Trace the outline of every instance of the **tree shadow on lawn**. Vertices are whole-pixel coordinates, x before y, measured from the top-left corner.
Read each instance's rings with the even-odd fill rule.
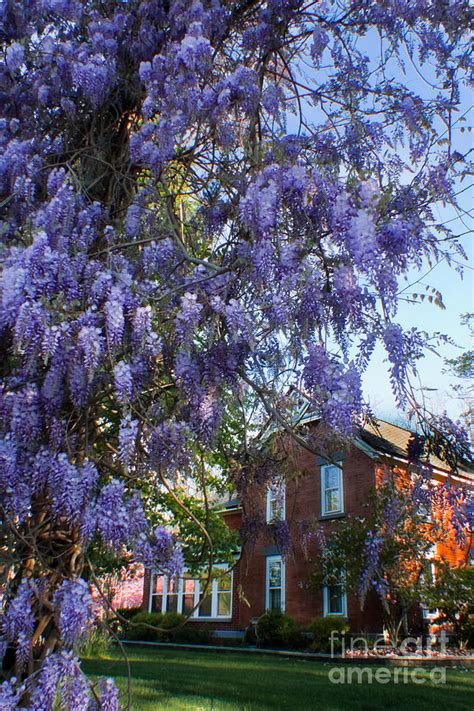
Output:
[[[366,674],[362,675],[365,682],[359,684],[355,674],[352,684],[332,684],[327,675],[336,664],[276,658],[257,658],[244,655],[205,653],[178,653],[167,650],[145,652],[134,650],[129,655],[132,673],[132,709],[210,709],[226,711],[232,709],[255,711],[282,709],[317,709],[332,711],[361,709],[369,711],[413,709],[416,704],[416,711],[430,711],[444,704],[449,710],[472,711],[474,704],[474,672],[447,670],[446,684],[434,684],[430,682],[430,670],[426,669],[417,678],[423,678],[424,683],[403,683],[402,673],[397,683],[380,684],[376,682],[368,683]],[[84,669],[91,676],[114,676],[123,691],[127,683],[127,669],[125,661],[120,660],[117,652],[109,659],[89,659],[84,662]]]

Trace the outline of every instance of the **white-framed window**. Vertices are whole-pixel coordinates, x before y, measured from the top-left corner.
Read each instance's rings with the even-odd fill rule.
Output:
[[[429,584],[434,584],[436,581],[436,567],[434,557],[436,550],[436,545],[434,545],[427,556],[421,576],[424,583]],[[430,609],[426,604],[421,604],[422,617],[425,619],[433,619],[439,617],[439,611],[435,608]]]
[[[430,523],[431,519],[431,514],[429,500],[429,488],[427,484],[423,484],[420,489],[424,492],[425,500],[421,499],[418,504],[418,510],[417,512],[420,518],[423,523]],[[416,480],[412,478],[412,482]]]
[[[284,520],[286,514],[285,510],[286,506],[286,486],[284,481],[280,480],[275,480],[268,489],[266,500],[266,519],[267,523],[271,523],[273,521]]]
[[[163,575],[159,575],[152,573],[151,577],[150,586],[149,612],[163,612],[163,606],[166,610],[166,604],[164,601],[166,594],[168,577]]]
[[[284,559],[280,556],[268,556],[266,559],[266,593],[265,606],[267,610],[274,611],[284,611],[285,607],[285,564]]]
[[[232,615],[232,604],[233,572],[224,565],[214,565],[213,570],[213,576],[207,588],[207,571],[199,578],[193,577],[186,572],[181,576],[172,577],[158,573],[153,573],[151,577],[149,608],[149,612],[175,612],[189,616],[195,607],[190,619],[230,619]]]
[[[344,509],[343,498],[343,472],[341,467],[331,464],[321,465],[321,511],[322,515],[327,515],[331,514],[342,513]]]
[[[323,587],[323,612],[324,616],[333,615],[347,616],[347,598],[343,582],[329,585]]]

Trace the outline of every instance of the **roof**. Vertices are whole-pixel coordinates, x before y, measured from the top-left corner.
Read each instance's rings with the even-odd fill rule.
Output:
[[[408,446],[410,438],[413,432],[407,428],[396,425],[381,419],[372,419],[361,428],[359,435],[360,440],[368,445],[378,453],[407,460],[408,458]],[[429,463],[435,468],[444,471],[450,471],[449,465],[438,457],[432,454],[429,458]],[[474,468],[467,463],[460,469],[460,473],[472,478],[474,475]],[[357,439],[355,443],[357,447]]]
[[[413,431],[404,427],[374,417],[362,427],[354,441],[354,445],[373,459],[377,459],[381,456],[394,457],[408,462],[408,444]],[[448,464],[435,455],[429,456],[429,462],[434,468],[443,472],[452,471]],[[474,479],[474,466],[470,463],[465,463],[459,469],[460,474],[470,479]],[[234,510],[241,504],[239,499],[220,501],[222,508],[228,510]],[[305,423],[315,422],[320,418],[308,415],[305,419]]]

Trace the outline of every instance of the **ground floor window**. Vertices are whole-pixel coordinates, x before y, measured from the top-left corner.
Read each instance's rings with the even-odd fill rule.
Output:
[[[172,577],[158,573],[152,573],[151,580],[149,610],[153,612],[175,612],[187,615],[192,614],[192,618],[205,619],[229,619],[232,615],[232,589],[233,573],[224,566],[213,566],[212,576],[208,583],[207,572],[199,578],[186,573],[181,576]]]
[[[347,616],[347,599],[343,583],[338,583],[323,587],[323,605],[324,615],[336,615]]]
[[[269,556],[266,560],[266,600],[265,605],[267,610],[274,611],[284,611],[285,607],[285,563],[281,556]]]
[[[436,571],[435,562],[432,557],[435,553],[431,552],[430,557],[426,560],[421,574],[422,582],[425,584],[434,585],[436,578]],[[437,609],[431,609],[425,604],[421,604],[422,617],[425,619],[431,620],[439,616],[439,612]]]

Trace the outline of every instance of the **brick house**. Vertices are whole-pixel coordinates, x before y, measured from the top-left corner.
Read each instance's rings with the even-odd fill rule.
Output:
[[[305,585],[313,567],[317,548],[314,540],[306,551],[302,545],[294,545],[291,555],[283,557],[268,534],[262,534],[252,550],[243,549],[237,556],[235,566],[225,575],[226,565],[219,577],[212,582],[212,591],[194,612],[190,620],[217,631],[222,636],[238,636],[257,618],[269,609],[281,609],[301,624],[308,624],[314,617],[333,614],[347,617],[353,631],[381,634],[383,626],[382,608],[375,593],[369,593],[363,612],[356,597],[340,585],[325,587],[319,592]],[[301,535],[300,522],[313,517],[327,533],[336,520],[349,515],[366,516],[369,511],[371,497],[376,489],[377,472],[385,465],[404,471],[407,467],[407,447],[411,432],[406,429],[378,420],[377,425],[369,424],[364,427],[348,449],[332,455],[332,463],[300,447],[292,459],[301,475],[286,480],[285,489],[277,502],[275,493],[270,489],[259,505],[269,523],[277,505],[288,524],[294,541]],[[151,611],[173,611],[189,613],[201,598],[200,581],[185,577],[178,580],[169,580],[165,576],[146,571],[144,579],[143,609]],[[433,478],[440,483],[448,478],[470,487],[474,485],[474,472],[465,470],[453,474],[443,461],[432,457]],[[465,562],[472,550],[470,546],[462,550],[453,543],[437,545],[436,555],[455,565]],[[222,505],[220,511],[229,528],[240,530],[242,521],[242,506],[240,500],[231,500]]]

